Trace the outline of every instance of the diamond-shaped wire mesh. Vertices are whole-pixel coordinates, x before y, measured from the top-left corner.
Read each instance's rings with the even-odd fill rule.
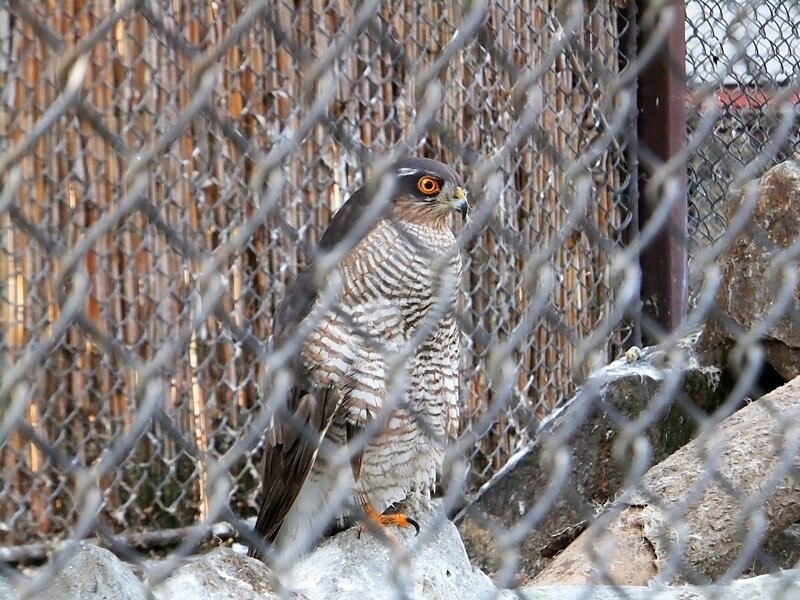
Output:
[[[800,9],[796,3],[692,0],[685,5],[687,146],[662,165],[640,141],[639,82],[655,59],[642,31],[667,33],[671,2],[622,0],[385,3],[192,1],[14,2],[0,3],[0,460],[0,559],[18,563],[62,556],[53,548],[59,540],[96,536],[122,555],[134,545],[182,544],[187,554],[217,521],[227,520],[245,542],[242,523],[258,513],[266,430],[280,415],[271,395],[288,360],[273,345],[273,318],[297,273],[317,259],[314,249],[337,210],[392,156],[416,155],[443,160],[464,178],[474,221],[451,220],[464,268],[454,312],[460,329],[459,430],[439,492],[464,484],[450,516],[485,493],[528,452],[543,445],[545,426],[591,392],[599,367],[637,362],[643,332],[663,339],[669,352],[706,317],[720,252],[735,240],[736,190],[798,151],[800,117],[795,46]],[[622,499],[641,492],[647,458],[662,458],[725,417],[676,389],[657,391],[640,416],[603,406],[624,440],[619,451],[611,427],[591,459],[620,454],[629,469],[624,477],[600,467],[595,489],[572,488],[506,509],[540,525],[546,511],[590,500],[595,514],[626,484]],[[669,232],[669,187],[685,165],[688,177],[688,251],[691,310],[676,334],[659,330],[642,312],[642,283],[663,275],[641,272],[652,224]],[[681,412],[679,430],[667,432],[661,448],[647,430],[667,409]],[[710,457],[699,483],[724,487],[747,507],[746,495],[715,470]],[[551,456],[554,481],[580,423],[569,423]],[[565,521],[537,553],[580,534],[587,523]],[[773,323],[765,313],[739,338],[756,343]],[[499,545],[521,545],[520,529],[495,527]],[[681,525],[689,506],[671,507],[667,521]],[[641,210],[655,187],[659,195],[647,219]],[[748,386],[765,374],[741,367]],[[681,292],[683,283],[663,274],[665,285]]]
[[[689,159],[690,239],[689,251],[692,258],[719,240],[727,225],[725,216],[732,190],[750,178],[761,175],[769,166],[792,157],[800,144],[800,97],[796,83],[800,58],[792,49],[797,38],[797,24],[800,19],[800,7],[797,3],[772,0],[755,3],[732,1],[724,2],[694,0],[687,2],[686,47],[686,66],[688,86],[688,124],[690,140],[697,139],[697,147]]]
[[[526,65],[537,64],[542,76],[526,102],[540,104],[529,134],[495,163],[504,180],[498,198],[476,198],[476,203],[497,202],[496,214],[468,251],[464,282],[464,430],[471,430],[494,400],[493,384],[484,366],[492,340],[508,337],[524,313],[523,259],[535,248],[549,244],[567,219],[569,188],[563,173],[609,127],[605,114],[615,108],[606,84],[619,74],[621,45],[628,25],[610,2],[597,2],[570,22],[544,5],[520,6],[508,1],[489,8],[484,29],[439,71],[441,102],[433,114],[435,126],[408,140],[404,136],[425,101],[414,77],[454,35],[467,10],[456,3],[421,5],[419,12],[380,8],[367,21],[343,6],[293,8],[279,3],[221,48],[243,10],[234,3],[166,3],[115,10],[99,3],[69,4],[57,10],[35,6],[16,16],[4,52],[3,119],[8,129],[7,148],[21,139],[57,96],[66,65],[58,61],[65,48],[82,41],[88,61],[80,114],[64,114],[20,162],[19,214],[50,244],[45,248],[4,214],[4,313],[11,323],[1,350],[8,364],[15,362],[57,314],[59,258],[124,201],[132,183],[124,177],[137,153],[170,137],[148,169],[144,190],[149,212],[127,214],[98,236],[77,261],[90,278],[84,313],[103,345],[79,325],[71,325],[31,381],[27,420],[40,435],[83,464],[93,465],[113,438],[128,427],[137,407],[136,374],[124,365],[126,352],[147,361],[193,317],[202,259],[230,239],[259,205],[250,184],[254,172],[249,149],[267,153],[293,136],[309,107],[303,97],[314,91],[327,95],[329,113],[281,163],[280,218],[258,229],[219,266],[225,285],[218,310],[259,341],[269,338],[271,315],[289,280],[306,259],[297,239],[312,246],[336,209],[363,181],[363,169],[385,150],[402,141],[414,152],[448,160],[465,174],[476,156],[490,156],[505,146],[517,125],[527,98],[515,96],[515,85]],[[258,403],[256,361],[225,324],[211,317],[189,335],[186,350],[160,366],[169,383],[160,404],[175,430],[154,423],[122,464],[101,483],[105,497],[100,517],[115,529],[165,529],[190,524],[204,515],[205,453],[223,455]],[[625,142],[620,139],[599,154],[589,167],[595,186],[586,219],[594,237],[575,231],[553,257],[559,279],[548,318],[532,329],[530,343],[512,357],[519,371],[512,400],[478,436],[472,456],[473,486],[486,480],[528,436],[529,427],[572,391],[588,368],[577,356],[577,343],[594,329],[613,299],[608,280],[609,251],[619,244],[627,220]],[[4,544],[20,544],[68,530],[75,508],[69,485],[57,485],[58,467],[31,442],[16,434],[3,449],[9,492],[3,495]],[[252,458],[244,457],[233,466],[232,504],[245,516],[254,509],[257,474]],[[340,31],[352,31],[342,50],[330,57],[323,79],[310,83],[306,72],[311,60],[342,41]],[[213,77],[207,108],[171,131],[192,104],[201,75]],[[602,350],[605,361],[613,357],[628,335],[622,327]],[[204,52],[214,55],[204,74],[197,73],[195,60]],[[563,45],[564,25],[582,32]]]

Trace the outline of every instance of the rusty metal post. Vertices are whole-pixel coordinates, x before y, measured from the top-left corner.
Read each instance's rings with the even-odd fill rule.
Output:
[[[658,212],[659,204],[670,200],[663,180],[664,169],[668,168],[668,179],[677,187],[678,195],[657,234],[643,250],[639,260],[642,272],[641,292],[643,317],[642,332],[646,343],[656,343],[662,333],[676,330],[686,315],[688,300],[688,225],[687,166],[685,160],[678,160],[666,166],[667,162],[683,152],[686,142],[685,0],[638,0],[639,47],[638,54],[640,58],[647,53],[647,47],[653,41],[662,18],[670,18],[669,32],[658,43],[658,50],[640,72],[637,91],[638,112],[637,127],[638,131],[639,197],[639,226],[641,232]]]

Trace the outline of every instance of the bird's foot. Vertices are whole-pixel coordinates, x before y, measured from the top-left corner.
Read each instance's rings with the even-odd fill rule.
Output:
[[[384,529],[388,526],[392,525],[403,528],[413,527],[415,530],[415,535],[419,535],[420,527],[416,520],[402,513],[386,514],[381,514],[368,502],[363,505],[364,517],[364,522],[359,532],[359,538],[361,532],[365,529],[370,529],[374,531],[379,532],[385,536],[391,537]]]
[[[403,528],[413,527],[415,530],[415,535],[419,535],[420,527],[417,521],[406,515],[401,513],[396,514],[380,515],[377,516],[377,523],[381,526],[385,527],[391,525],[397,526]]]

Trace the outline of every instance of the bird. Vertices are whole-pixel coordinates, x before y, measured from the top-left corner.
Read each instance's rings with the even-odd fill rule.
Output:
[[[268,547],[295,557],[306,552],[327,535],[358,522],[379,534],[391,526],[420,528],[414,519],[406,513],[383,514],[403,500],[413,507],[429,500],[441,471],[446,445],[458,432],[460,331],[454,311],[462,272],[462,258],[449,218],[455,211],[467,220],[467,192],[456,170],[440,161],[419,157],[400,159],[351,195],[333,216],[308,264],[288,287],[273,316],[272,348],[293,347],[287,370],[291,377],[281,408],[274,410],[265,435],[258,513],[248,555],[266,562]]]

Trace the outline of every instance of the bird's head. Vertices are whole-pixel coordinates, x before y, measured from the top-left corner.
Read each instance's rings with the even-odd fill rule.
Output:
[[[445,225],[449,214],[454,210],[460,213],[465,219],[468,211],[467,193],[454,169],[438,161],[424,158],[410,158],[399,161],[393,165],[389,171],[394,178],[395,192],[392,204],[392,212],[398,218],[412,222]]]

